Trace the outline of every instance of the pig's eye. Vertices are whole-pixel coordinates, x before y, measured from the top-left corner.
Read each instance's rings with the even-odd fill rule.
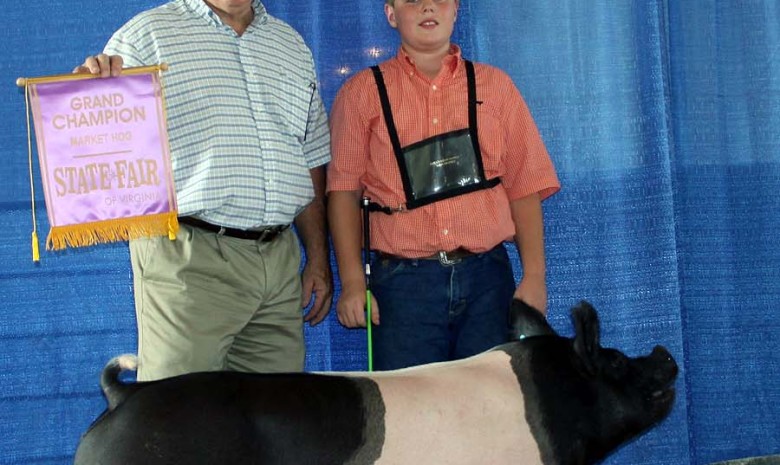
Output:
[[[612,369],[616,371],[621,371],[625,370],[627,362],[626,362],[625,358],[621,357],[616,357],[614,358],[613,358],[610,364]]]

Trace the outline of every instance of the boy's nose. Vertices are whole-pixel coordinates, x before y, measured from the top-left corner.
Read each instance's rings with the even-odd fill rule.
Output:
[[[429,11],[433,10],[435,0],[421,0],[421,4],[424,11]]]

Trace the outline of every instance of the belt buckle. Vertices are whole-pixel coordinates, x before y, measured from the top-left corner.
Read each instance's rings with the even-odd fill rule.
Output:
[[[460,259],[453,259],[449,258],[446,251],[439,251],[438,254],[438,258],[440,263],[445,266],[451,266],[456,264],[460,262],[462,260]]]

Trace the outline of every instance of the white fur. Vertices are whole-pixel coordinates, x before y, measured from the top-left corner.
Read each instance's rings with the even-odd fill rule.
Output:
[[[125,354],[117,357],[117,363],[122,371],[137,371],[138,361],[136,356],[132,354]]]
[[[516,377],[510,365],[510,358],[505,352],[491,351],[461,361],[440,363],[388,372],[364,373],[350,373],[346,375],[372,378],[377,383],[385,405],[385,440],[378,465],[436,464],[441,465],[514,465],[520,463],[527,465],[542,464],[540,453],[525,418],[523,396]]]

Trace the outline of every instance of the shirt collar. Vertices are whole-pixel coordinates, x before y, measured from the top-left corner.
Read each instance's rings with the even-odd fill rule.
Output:
[[[223,23],[217,14],[206,4],[204,0],[183,0],[184,3],[193,11],[200,16],[203,17],[213,24],[218,25],[222,25]],[[254,12],[254,19],[247,29],[247,32],[254,27],[263,23],[267,20],[267,12],[261,0],[253,0],[252,5]]]
[[[443,68],[449,72],[442,76],[446,78],[454,76],[462,59],[462,52],[460,47],[456,44],[450,44],[450,48],[447,55],[443,59]],[[398,52],[396,57],[402,68],[406,74],[418,74],[416,66],[412,58],[403,47],[399,47]]]

